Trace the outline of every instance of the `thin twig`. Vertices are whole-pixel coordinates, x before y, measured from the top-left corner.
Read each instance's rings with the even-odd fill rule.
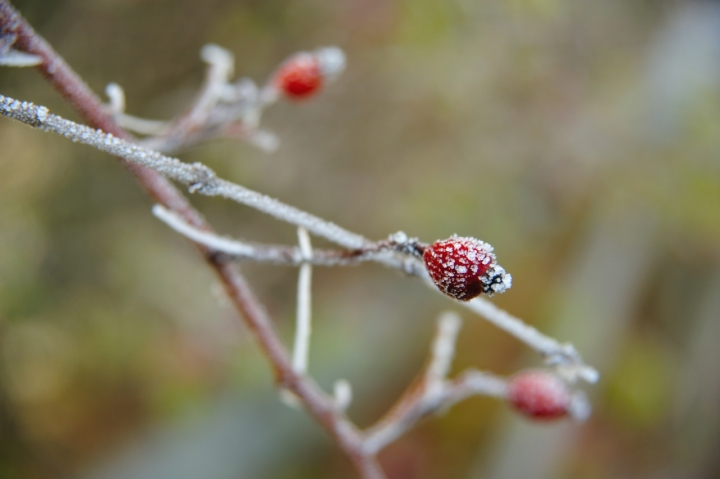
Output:
[[[387,255],[387,250],[394,250],[392,243],[385,241],[378,242],[361,249],[332,250],[328,249],[312,249],[310,259],[304,258],[299,248],[293,246],[252,243],[225,237],[196,228],[186,223],[176,214],[160,205],[155,205],[152,211],[155,216],[171,228],[195,242],[204,245],[219,254],[226,255],[229,259],[238,260],[245,260],[289,266],[299,266],[304,263],[308,263],[314,266],[350,266],[369,261],[382,261]]]
[[[293,366],[296,372],[300,374],[305,374],[307,370],[311,330],[311,288],[312,266],[308,261],[312,255],[312,248],[307,230],[299,226],[298,231],[298,236],[301,253],[305,262],[300,267],[297,292],[296,332],[293,353]]]
[[[142,166],[149,167],[170,178],[189,186],[189,191],[211,196],[221,196],[249,206],[276,218],[304,228],[317,235],[350,249],[365,249],[373,246],[372,242],[333,223],[240,185],[218,178],[211,169],[199,163],[189,164],[117,138],[112,135],[86,127],[49,113],[48,109],[0,95],[0,114],[22,122],[28,125],[59,134],[74,141],[88,145]],[[498,308],[486,300],[478,297],[464,305],[539,351],[550,365],[557,366],[559,371],[572,381],[579,377],[590,382],[597,381],[597,371],[583,363],[581,357],[572,345],[559,343]],[[379,255],[373,259],[384,264],[424,278],[433,290],[438,291],[428,276],[422,262],[414,256],[401,255],[389,250],[389,255]]]
[[[591,383],[597,382],[598,374],[595,369],[583,363],[578,353],[571,344],[563,344],[547,336],[481,297],[477,297],[473,301],[461,303],[467,308],[530,346],[541,354],[549,365],[555,366],[561,375],[572,382],[579,378]],[[253,247],[249,244],[200,231],[186,224],[171,212],[161,210],[156,207],[153,212],[169,226],[192,239],[218,251],[242,259],[249,259],[278,264],[297,265],[301,264],[300,252],[281,246],[258,245]],[[402,237],[369,245],[360,250],[334,251],[313,250],[312,261],[314,265],[333,266],[344,266],[366,261],[373,261],[397,268],[425,279],[430,289],[437,289],[432,281],[425,273],[423,265],[411,254],[401,262],[395,261],[389,263],[387,255],[377,254],[387,248],[400,252],[404,251]],[[397,234],[392,237],[402,236]]]
[[[468,370],[459,375],[457,379],[450,381],[445,379],[450,368],[455,348],[455,343],[460,325],[460,318],[454,313],[450,312],[442,314],[438,321],[437,331],[433,342],[429,362],[424,372],[400,397],[387,413],[374,425],[364,431],[365,439],[364,443],[365,451],[371,454],[378,452],[409,430],[421,419],[432,413],[443,411],[460,401],[474,395],[483,395],[503,398],[505,394],[505,380],[494,375],[474,370]]]
[[[132,163],[153,169],[164,176],[187,186],[191,193],[198,193],[209,196],[220,196],[254,208],[280,220],[300,226],[317,235],[348,248],[361,248],[369,244],[369,240],[330,222],[270,197],[220,178],[209,168],[199,163],[189,164],[134,144],[107,133],[84,126],[50,113],[47,108],[20,101],[0,95],[0,113],[31,126],[66,137],[72,141],[88,145]]]
[[[580,378],[590,383],[595,383],[599,377],[598,371],[583,362],[579,354],[573,345],[569,343],[563,344],[543,334],[533,327],[526,324],[521,320],[511,315],[483,298],[479,297],[463,304],[469,309],[532,347],[542,355],[548,365],[554,366],[561,375],[569,381],[573,382]]]

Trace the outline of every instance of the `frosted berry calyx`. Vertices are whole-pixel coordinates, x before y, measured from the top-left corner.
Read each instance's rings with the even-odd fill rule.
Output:
[[[423,259],[431,278],[442,292],[461,301],[468,301],[483,293],[490,295],[505,292],[512,285],[512,276],[497,264],[492,246],[477,239],[469,237],[454,236],[447,239],[437,241],[426,248],[423,254]]]

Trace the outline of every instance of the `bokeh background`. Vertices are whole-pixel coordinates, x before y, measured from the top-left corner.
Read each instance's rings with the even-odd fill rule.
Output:
[[[270,156],[242,143],[216,142],[180,154],[183,160],[205,162],[221,175],[378,239],[401,229],[428,242],[457,232],[493,243],[502,265],[514,275],[514,289],[492,301],[558,339],[572,341],[603,376],[588,390],[595,410],[586,424],[534,425],[513,415],[504,404],[485,398],[470,399],[443,416],[425,422],[381,454],[391,479],[720,478],[720,118],[720,3],[665,0],[19,0],[14,3],[98,93],[113,80],[125,87],[130,114],[166,119],[184,110],[202,80],[201,46],[212,41],[235,52],[237,74],[263,82],[279,62],[295,51],[333,44],[346,50],[349,68],[337,83],[309,102],[279,104],[268,111],[263,123],[281,137],[281,148]],[[150,215],[151,201],[111,157],[5,120],[0,124],[0,478],[162,479],[289,479],[355,477],[351,468],[314,422],[279,402],[268,367],[193,248]],[[355,386],[351,418],[367,426],[393,402],[423,364],[437,315],[450,307],[464,316],[455,370],[470,366],[506,374],[541,363],[527,347],[416,282],[375,264],[343,269],[314,269],[314,338],[310,367],[324,388],[345,377]],[[191,198],[222,233],[256,241],[295,242],[295,229],[222,199]],[[242,267],[289,345],[294,318],[296,270],[250,264]],[[0,69],[0,93],[45,105],[71,119],[77,117],[33,69]]]

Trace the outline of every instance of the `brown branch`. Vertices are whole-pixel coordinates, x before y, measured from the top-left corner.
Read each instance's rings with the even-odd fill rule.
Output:
[[[276,334],[267,314],[243,277],[235,267],[224,262],[202,245],[196,245],[206,261],[216,272],[235,307],[241,314],[247,325],[254,333],[264,353],[274,370],[276,380],[281,386],[293,391],[302,402],[305,408],[335,440],[354,465],[362,477],[368,479],[382,479],[384,475],[374,455],[364,452],[361,435],[357,429],[344,415],[337,411],[331,398],[325,395],[310,378],[296,374],[292,369],[288,353]],[[37,68],[89,124],[124,139],[131,140],[131,136],[122,129],[107,112],[100,100],[80,77],[22,17],[6,0],[0,0],[0,34],[16,34],[15,47],[24,52],[39,56],[44,61]],[[187,223],[206,231],[213,231],[202,216],[166,178],[149,168],[120,159],[121,164],[126,167],[146,191],[159,203],[182,216]]]
[[[384,416],[363,432],[365,451],[370,454],[376,453],[405,433],[423,418],[431,414],[444,411],[459,402],[473,395],[480,395],[504,398],[507,383],[504,379],[491,374],[471,369],[465,371],[452,380],[446,379],[453,359],[456,339],[460,324],[460,318],[454,313],[444,313],[440,318],[427,365]]]

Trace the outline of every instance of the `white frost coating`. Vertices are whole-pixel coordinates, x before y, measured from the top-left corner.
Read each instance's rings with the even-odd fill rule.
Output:
[[[313,53],[317,59],[320,67],[321,72],[324,78],[328,83],[336,80],[344,70],[346,66],[346,58],[344,53],[340,48],[333,46],[317,48]]]
[[[109,105],[108,105],[112,114],[115,115],[121,114],[125,112],[126,104],[126,98],[124,90],[121,86],[114,82],[108,84],[105,89],[105,92],[108,97],[110,101]]]
[[[296,332],[293,351],[292,362],[293,368],[297,373],[302,374],[306,373],[308,361],[311,330],[311,287],[312,267],[309,262],[312,256],[312,249],[309,236],[306,229],[298,227],[298,236],[301,255],[305,261],[300,267],[297,291]]]
[[[571,382],[575,381],[580,378],[590,383],[598,381],[599,375],[595,369],[585,364],[578,353],[572,345],[568,343],[563,344],[541,333],[536,329],[526,324],[519,319],[500,309],[485,299],[478,297],[470,301],[461,304],[480,315],[493,324],[511,334],[537,351],[544,357],[547,364],[555,366],[559,374]]]
[[[345,379],[341,379],[334,382],[333,392],[335,404],[338,411],[344,412],[348,408],[351,403],[352,399],[352,388],[349,382]]]
[[[207,44],[202,47],[200,55],[202,60],[221,71],[226,73],[226,78],[229,78],[232,74],[234,70],[234,55],[229,50],[214,44]]]
[[[222,196],[249,206],[283,221],[306,228],[310,232],[346,248],[358,249],[371,245],[370,241],[363,237],[301,210],[259,193],[216,177],[213,171],[199,163],[190,165],[175,159],[121,140],[111,141],[113,137],[101,131],[79,125],[52,114],[47,114],[43,123],[38,121],[38,107],[0,95],[0,113],[23,123],[65,136],[70,139],[123,158],[131,162],[149,167],[174,180],[189,186],[191,190],[210,196]],[[579,354],[571,344],[563,344],[545,335],[482,298],[475,299],[461,304],[540,352],[548,364],[553,365],[560,374],[571,382],[579,378],[592,383],[597,381],[599,376],[596,370],[585,364]],[[414,257],[399,258],[392,255],[379,255],[372,260],[423,278],[431,289],[438,291],[422,261]]]
[[[431,361],[426,373],[426,377],[431,381],[439,381],[445,378],[449,372],[455,352],[455,345],[457,337],[461,324],[461,319],[457,313],[449,311],[444,313],[439,317],[437,333],[431,348]]]
[[[248,142],[267,153],[273,153],[279,148],[280,142],[278,137],[274,133],[264,130],[257,130],[248,136]]]
[[[592,411],[591,405],[585,393],[581,391],[575,391],[572,396],[569,408],[569,413],[572,418],[577,421],[582,422],[588,419]]]
[[[43,60],[40,56],[29,54],[14,49],[10,49],[0,56],[0,66],[17,67],[33,67],[42,64]]]
[[[37,121],[42,124],[47,119],[49,112],[48,108],[47,108],[43,106],[39,106],[37,110],[36,117]]]
[[[176,159],[125,141],[103,132],[80,125],[49,113],[42,125],[42,129],[61,135],[73,141],[85,144],[140,165],[149,167],[169,178],[188,186],[190,191],[209,196],[221,196],[251,207],[283,221],[303,227],[310,232],[349,249],[358,249],[370,244],[369,240],[327,221],[262,194],[217,177],[211,169],[199,163],[188,164]],[[28,103],[24,107],[16,100],[0,95],[0,101],[4,115],[33,126],[37,126],[37,106]]]
[[[391,241],[396,242],[394,243],[402,244],[406,243],[409,239],[407,235],[407,234],[402,231],[398,231],[398,232],[391,234],[388,239]]]
[[[250,256],[254,255],[254,247],[234,240],[223,238],[211,233],[201,231],[189,225],[174,213],[160,205],[157,204],[152,207],[152,213],[158,218],[174,230],[190,239],[211,249],[231,255],[236,256]]]

